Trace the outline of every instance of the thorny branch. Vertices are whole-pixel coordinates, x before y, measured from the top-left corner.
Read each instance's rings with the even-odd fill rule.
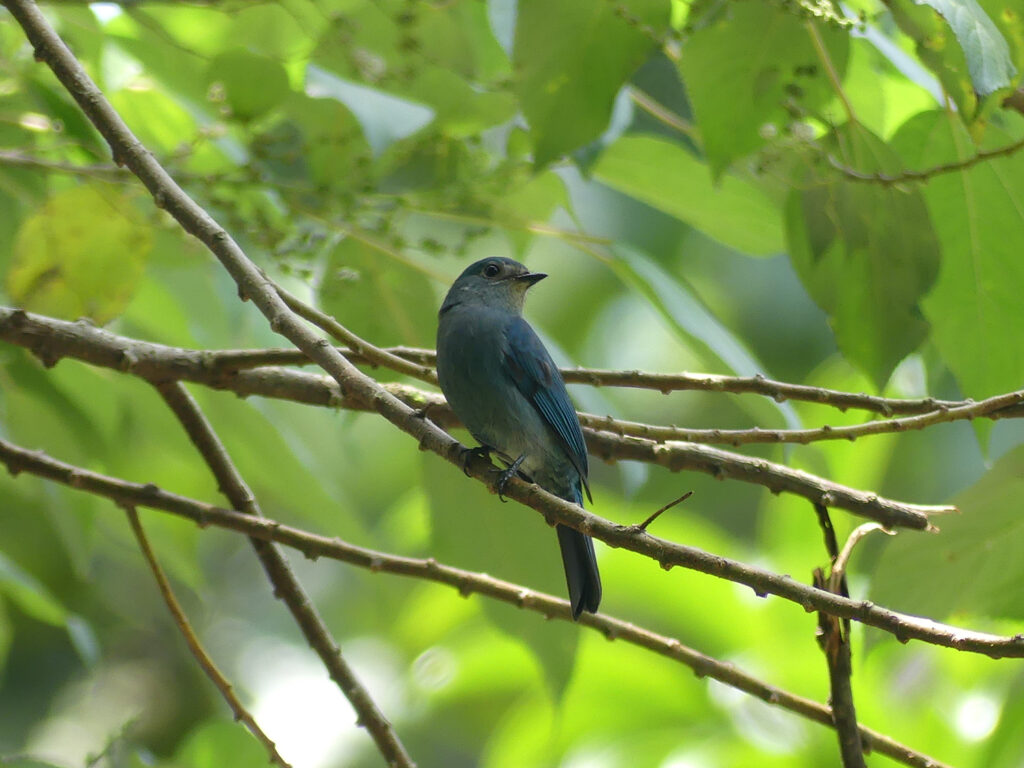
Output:
[[[138,506],[164,511],[191,520],[201,527],[212,525],[266,541],[292,547],[312,559],[327,557],[376,572],[383,572],[436,582],[456,588],[462,596],[478,594],[542,614],[546,619],[572,620],[568,601],[489,576],[445,565],[431,558],[412,558],[376,551],[288,526],[269,519],[244,514],[167,492],[151,484],[140,484],[109,477],[52,459],[41,452],[26,450],[0,439],[0,460],[12,474],[24,472],[107,498],[128,509]],[[688,666],[700,677],[709,677],[823,725],[834,726],[829,708],[766,684],[725,663],[687,647],[674,638],[666,637],[605,614],[583,614],[577,623],[600,631],[610,640],[621,640],[647,649]],[[949,768],[881,734],[861,726],[860,732],[865,744],[873,750],[917,768]]]

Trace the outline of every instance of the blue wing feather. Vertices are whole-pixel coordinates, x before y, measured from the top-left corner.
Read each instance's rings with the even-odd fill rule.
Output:
[[[587,483],[588,465],[586,448],[581,427],[558,368],[530,325],[520,316],[511,322],[506,331],[508,343],[505,354],[505,365],[517,388],[534,406],[553,430],[565,450],[567,456],[579,473],[582,484],[590,497]]]

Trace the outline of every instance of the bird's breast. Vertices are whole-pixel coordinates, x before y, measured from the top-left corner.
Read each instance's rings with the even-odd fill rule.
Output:
[[[468,311],[454,306],[441,317],[437,343],[437,372],[442,391],[455,414],[477,441],[494,449],[509,461],[525,455],[522,471],[550,490],[561,493],[564,489],[549,487],[553,484],[564,485],[568,474],[577,476],[551,429],[534,406],[516,386],[506,367],[507,339],[504,331],[513,316],[501,317],[486,311]]]

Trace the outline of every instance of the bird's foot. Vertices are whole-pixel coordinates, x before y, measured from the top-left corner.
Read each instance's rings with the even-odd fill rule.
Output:
[[[504,490],[507,484],[517,473],[525,458],[525,453],[516,459],[506,470],[494,470],[500,473],[496,483],[496,487],[499,498],[503,503],[507,501],[503,495]]]
[[[472,448],[467,448],[462,451],[460,458],[461,468],[468,478],[469,474],[468,468],[469,462],[472,457],[478,457],[490,461],[491,448],[487,446],[482,445]]]

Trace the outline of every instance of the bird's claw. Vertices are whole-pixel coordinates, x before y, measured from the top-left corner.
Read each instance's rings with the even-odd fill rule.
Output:
[[[469,462],[472,457],[478,457],[490,461],[491,448],[482,445],[472,448],[467,448],[462,451],[460,459],[461,467],[466,477],[470,476],[468,469]]]
[[[496,488],[499,499],[503,503],[508,500],[503,497],[504,490],[508,482],[517,474],[519,469],[525,458],[525,454],[519,457],[507,468],[503,470],[494,470],[500,473],[496,483]]]

